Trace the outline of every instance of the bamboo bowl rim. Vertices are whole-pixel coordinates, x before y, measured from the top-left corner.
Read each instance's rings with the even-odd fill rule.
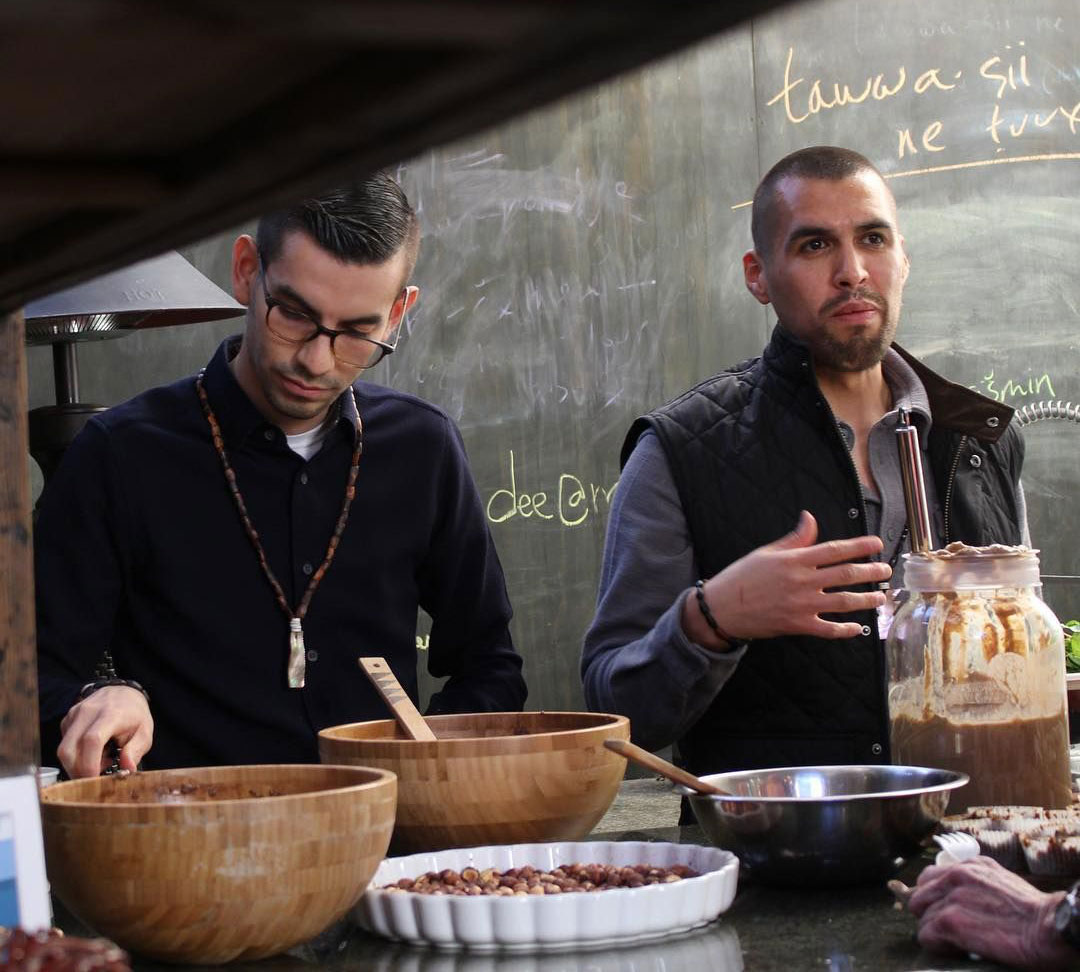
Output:
[[[394,734],[400,730],[395,719],[366,720],[327,727],[318,732],[319,739],[334,743],[352,743],[363,745],[409,748],[436,748],[452,752],[474,748],[479,744],[513,743],[512,748],[528,748],[531,743],[550,738],[566,737],[577,734],[610,732],[629,725],[628,717],[614,713],[562,710],[534,710],[523,712],[491,712],[444,714],[424,716],[424,720],[437,734],[436,740],[415,740]],[[455,724],[472,716],[478,720],[505,718],[509,721],[514,718],[545,717],[581,717],[587,724],[564,728],[543,729],[533,732],[508,732],[501,734],[438,737],[439,726]],[[386,728],[391,735],[356,735],[355,731],[362,727],[373,730]]]
[[[187,767],[136,772],[126,777],[96,777],[64,781],[50,786],[40,792],[41,804],[65,808],[136,808],[177,815],[248,803],[264,805],[269,801],[276,802],[378,789],[397,779],[396,774],[387,769],[355,765],[314,763],[310,764],[246,764],[233,766]],[[73,795],[72,799],[65,798],[68,791],[109,787],[111,793],[133,782],[152,787],[156,780],[203,774],[210,774],[197,782],[201,785],[213,785],[217,782],[212,777],[216,774],[228,776],[237,771],[269,771],[284,770],[304,776],[326,776],[325,771],[344,771],[347,775],[368,777],[355,783],[320,786],[299,792],[188,800],[118,800],[82,799]],[[102,779],[112,780],[103,784]]]

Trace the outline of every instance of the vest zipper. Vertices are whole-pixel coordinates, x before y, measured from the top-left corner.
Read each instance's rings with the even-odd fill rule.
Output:
[[[944,542],[943,547],[951,541],[950,522],[950,511],[954,485],[962,451],[969,436],[964,433],[959,441],[948,476],[943,507]]]

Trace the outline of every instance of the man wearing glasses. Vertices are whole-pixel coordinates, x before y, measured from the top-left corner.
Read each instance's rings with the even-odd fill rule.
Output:
[[[45,756],[54,748],[69,776],[95,775],[107,768],[318,761],[317,731],[326,726],[387,716],[386,708],[356,663],[359,656],[383,656],[415,700],[417,607],[432,616],[427,668],[447,681],[431,700],[429,712],[515,710],[524,704],[526,689],[507,626],[511,614],[501,570],[458,430],[442,411],[416,398],[357,378],[395,348],[402,320],[419,293],[409,282],[419,248],[418,220],[395,181],[381,174],[261,220],[255,238],[240,236],[233,246],[233,292],[247,307],[244,335],[225,341],[202,373],[145,393],[89,422],[43,495],[35,536],[38,603],[39,689]]]

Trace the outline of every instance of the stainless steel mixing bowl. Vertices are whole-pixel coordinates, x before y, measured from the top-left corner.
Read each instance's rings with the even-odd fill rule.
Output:
[[[951,791],[969,782],[966,774],[925,767],[877,765],[848,765],[775,768],[709,775],[701,778],[732,794],[724,797],[698,794],[677,786],[688,799],[699,822],[714,845],[734,852],[740,859],[743,874],[764,883],[809,886],[834,885],[881,881],[891,877],[906,857],[914,856],[945,812]]]

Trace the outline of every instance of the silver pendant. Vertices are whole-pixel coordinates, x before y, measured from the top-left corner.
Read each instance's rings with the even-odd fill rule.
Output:
[[[289,656],[287,674],[289,687],[294,689],[305,687],[305,647],[301,619],[293,616],[290,620],[289,649]]]

